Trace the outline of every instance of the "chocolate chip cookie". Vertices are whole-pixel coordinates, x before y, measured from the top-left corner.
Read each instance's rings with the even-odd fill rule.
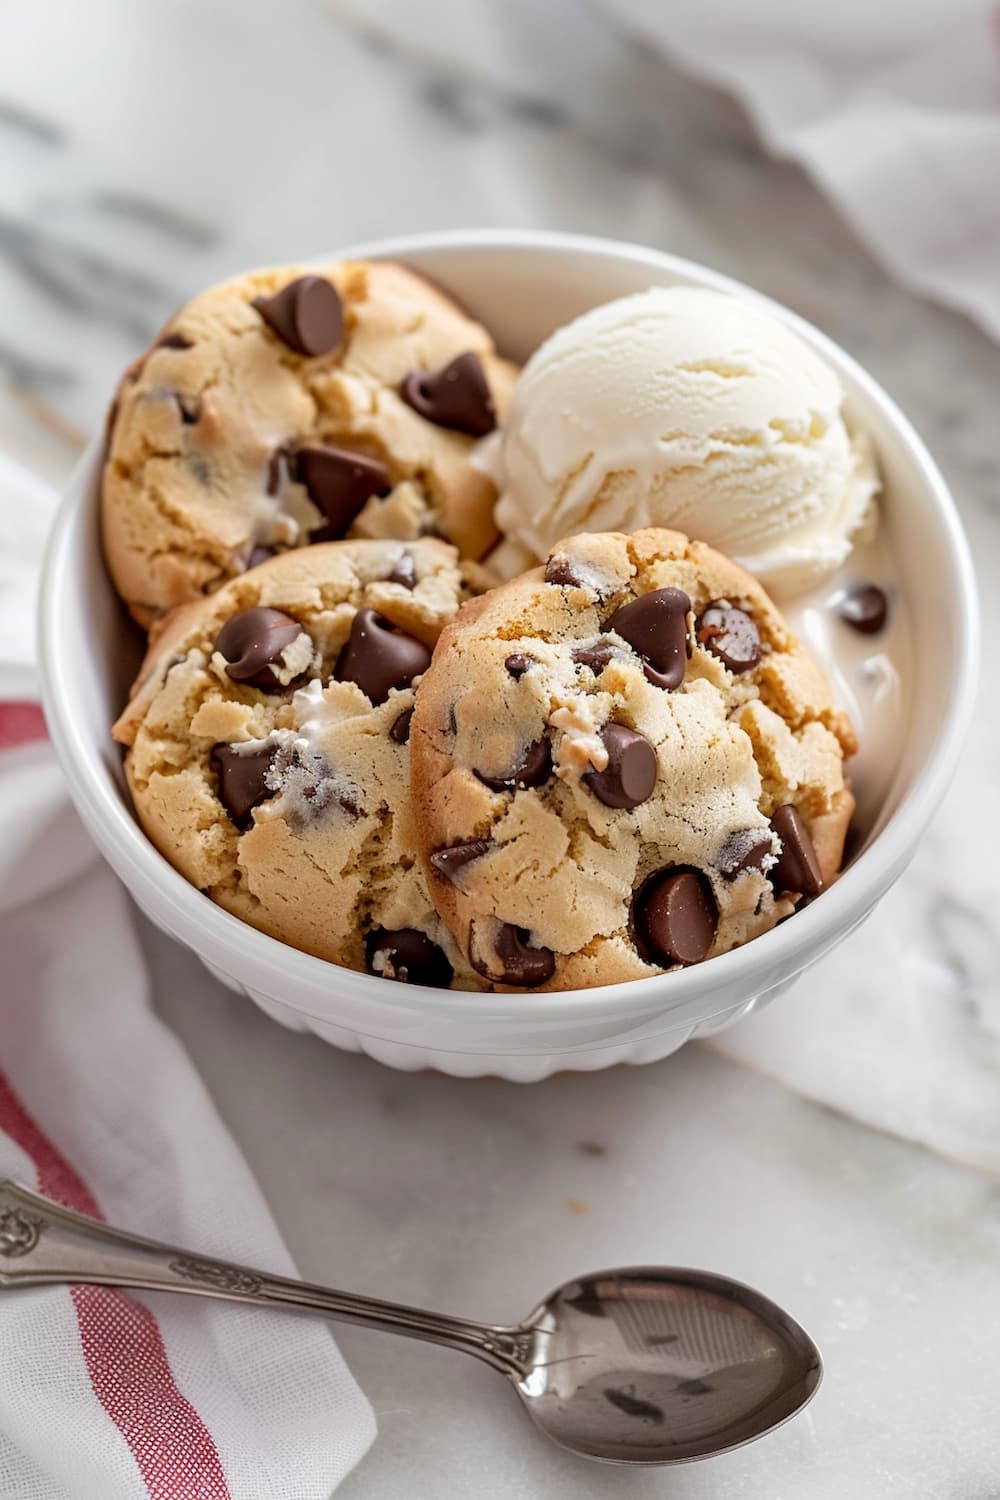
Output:
[[[129,705],[113,730],[127,748],[126,773],[140,823],[154,844],[189,881],[230,912],[282,941],[338,964],[412,984],[480,988],[434,910],[416,854],[409,790],[409,730],[416,681],[425,671],[440,630],[459,605],[462,585],[454,549],[434,539],[408,543],[368,540],[323,544],[282,554],[170,615],[156,633]]]
[[[496,354],[489,334],[437,288],[402,266],[390,263],[346,263],[327,267],[270,269],[241,275],[197,296],[170,321],[152,349],[125,374],[110,416],[102,489],[103,545],[115,586],[144,626],[171,608],[210,591],[277,551],[347,536],[413,539],[430,533],[452,541],[466,558],[480,558],[494,540],[492,483],[469,461],[473,445],[503,418],[516,371]]]
[[[443,632],[418,694],[411,730],[411,767],[417,828],[431,895],[470,966],[490,984],[517,988],[560,989],[622,982],[698,962],[764,933],[835,877],[853,804],[842,762],[856,748],[851,725],[833,705],[826,681],[756,580],[719,553],[676,532],[650,529],[633,534],[580,535],[559,545],[545,565],[466,604]]]

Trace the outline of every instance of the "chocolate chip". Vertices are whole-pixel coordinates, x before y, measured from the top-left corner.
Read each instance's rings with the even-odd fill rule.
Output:
[[[385,493],[391,485],[387,467],[379,461],[362,454],[326,445],[311,445],[298,449],[295,458],[296,477],[305,487],[311,500],[326,517],[326,526],[312,533],[312,541],[340,539],[372,495]]]
[[[885,593],[877,584],[860,585],[848,593],[839,604],[837,611],[841,619],[861,634],[877,634],[885,627],[888,614],[888,601]]]
[[[211,751],[211,758],[219,779],[218,796],[236,827],[249,827],[251,810],[273,794],[273,789],[268,787],[266,778],[275,757],[275,746],[257,750],[241,750],[234,745],[216,744]]]
[[[175,391],[173,398],[179,410],[183,425],[196,425],[200,417],[201,412],[200,401],[185,397]]]
[[[400,554],[386,580],[411,590],[416,586],[417,580],[415,562],[412,553],[405,551]]]
[[[272,670],[283,666],[283,652],[305,632],[296,620],[281,611],[264,607],[254,607],[241,612],[226,622],[215,641],[215,647],[228,662],[227,673],[232,680],[268,691],[279,690],[285,686]]]
[[[377,928],[368,934],[365,941],[367,969],[370,973],[403,983],[444,988],[450,987],[454,971],[444,952],[423,933],[411,928],[392,930]]]
[[[247,562],[247,569],[253,568],[269,560],[276,555],[276,549],[271,547],[258,545],[253,548],[250,553]]]
[[[731,880],[744,871],[753,869],[760,870],[766,857],[773,852],[773,840],[769,829],[751,828],[734,831],[727,835],[720,848],[716,861],[717,868],[725,879]]]
[[[778,893],[790,893],[813,897],[821,893],[825,883],[809,830],[794,804],[786,804],[776,809],[769,825],[782,842],[782,851],[777,863],[770,872],[770,877]]]
[[[741,674],[755,667],[761,659],[761,643],[758,629],[752,617],[741,609],[719,603],[712,603],[706,607],[696,623],[695,632],[697,640],[735,674]]]
[[[156,348],[179,350],[186,350],[193,347],[193,342],[180,332],[171,332],[163,336],[158,342]]]
[[[488,776],[476,770],[475,774],[480,781],[494,791],[501,792],[538,786],[544,783],[552,773],[551,745],[547,735],[543,735],[540,739],[528,745],[517,764],[507,775],[495,778]]]
[[[640,949],[649,960],[667,966],[678,963],[688,965],[704,960],[714,941],[718,925],[718,909],[709,881],[700,870],[682,867],[674,867],[656,872],[645,880],[636,895],[633,906],[634,927]]]
[[[436,425],[479,437],[490,433],[496,426],[496,415],[491,393],[480,358],[472,351],[457,357],[437,372],[413,371],[404,378],[401,388],[402,397],[418,414]]]
[[[432,654],[421,641],[401,631],[389,620],[372,609],[366,608],[358,611],[353,620],[349,639],[339,656],[335,674],[338,681],[354,681],[375,705],[384,702],[392,689],[409,686],[429,665]]]
[[[473,968],[482,976],[494,982],[521,988],[534,988],[551,978],[555,970],[555,955],[550,949],[530,945],[531,933],[526,929],[505,923],[501,925],[494,938],[493,951],[488,957],[478,951],[478,941],[474,925],[470,937],[469,957]]]
[[[611,642],[598,642],[578,647],[572,653],[572,659],[576,664],[588,667],[596,675],[600,675],[608,664],[621,654]]]
[[[544,573],[544,581],[552,585],[583,588],[591,586],[592,581],[584,569],[577,565],[571,558],[564,554],[551,554],[547,560]]]
[[[271,453],[268,463],[266,486],[266,494],[272,498],[280,495],[283,490],[288,478],[289,466],[288,450],[279,446]]]
[[[620,724],[612,723],[604,726],[599,735],[608,753],[608,764],[603,771],[587,772],[582,779],[603,804],[613,808],[631,810],[646,800],[654,788],[657,777],[657,758],[652,745],[640,734]]]
[[[490,839],[478,839],[443,848],[430,854],[430,865],[453,884],[459,872],[469,863],[481,857],[489,851],[492,846]]]
[[[675,587],[666,587],[641,596],[618,609],[603,628],[617,634],[636,650],[643,660],[644,672],[650,682],[667,690],[674,690],[684,681],[687,640],[687,615],[692,605],[687,594]]]
[[[503,966],[501,982],[534,987],[547,981],[554,974],[555,958],[551,950],[530,945],[530,931],[511,924],[504,924],[497,937],[495,946],[497,955]]]
[[[400,746],[409,743],[411,722],[414,710],[410,707],[397,716],[389,730],[390,738]]]
[[[336,347],[342,337],[344,322],[342,303],[338,293],[330,282],[318,276],[306,276],[294,280],[270,298],[258,297],[251,303],[267,324],[287,346],[300,355],[312,357],[328,353]]]
[[[504,665],[507,672],[514,680],[519,680],[530,668],[534,664],[533,659],[521,653],[515,653],[506,657]]]

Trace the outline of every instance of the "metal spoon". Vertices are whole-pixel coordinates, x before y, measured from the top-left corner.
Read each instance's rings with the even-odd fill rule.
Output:
[[[638,1268],[600,1272],[563,1285],[516,1327],[490,1326],[332,1290],[232,1264],[123,1232],[79,1215],[17,1185],[0,1182],[0,1289],[56,1283],[96,1283],[150,1291],[182,1292],[268,1307],[300,1309],[441,1344],[477,1356],[509,1378],[537,1425],[558,1444],[584,1457],[622,1464],[670,1464],[714,1456],[758,1438],[794,1416],[813,1396],[822,1374],[819,1351],[801,1327],[765,1296],[725,1277],[688,1269]]]

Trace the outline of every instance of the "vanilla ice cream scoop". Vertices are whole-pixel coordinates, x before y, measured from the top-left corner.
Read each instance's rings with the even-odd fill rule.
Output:
[[[669,527],[683,531],[734,557],[775,591],[787,595],[809,587],[846,560],[855,534],[872,518],[878,477],[867,436],[848,432],[841,413],[843,393],[835,372],[795,334],[755,301],[706,289],[656,288],[597,307],[555,333],[529,360],[518,381],[511,411],[494,455],[500,492],[495,518],[504,538],[491,560],[505,577],[544,558],[557,540],[573,532]]]

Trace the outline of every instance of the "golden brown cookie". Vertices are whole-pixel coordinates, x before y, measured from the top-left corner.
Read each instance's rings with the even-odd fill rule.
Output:
[[[622,982],[719,954],[769,929],[836,876],[853,801],[843,775],[843,759],[856,748],[850,724],[833,705],[825,679],[757,582],[723,555],[676,532],[651,529],[633,534],[585,534],[560,543],[545,565],[465,605],[444,631],[421,684],[411,729],[411,769],[418,835],[432,897],[470,965],[490,982],[517,988],[561,989]]]
[[[473,444],[503,417],[516,371],[495,353],[490,335],[436,287],[394,263],[347,263],[319,268],[285,267],[240,275],[197,296],[171,320],[152,349],[126,372],[111,414],[102,491],[103,545],[114,583],[140,624],[213,589],[275,551],[345,536],[414,538],[433,533],[453,542],[465,557],[480,558],[494,540],[492,483],[469,462]]]
[[[155,845],[188,880],[230,912],[288,944],[347,967],[421,984],[478,988],[433,908],[416,853],[409,792],[408,735],[415,680],[424,671],[441,628],[457,609],[463,590],[454,549],[432,538],[409,543],[367,540],[316,545],[278,556],[169,616],[155,635],[128,708],[113,729],[127,749],[126,772],[139,822]]]

